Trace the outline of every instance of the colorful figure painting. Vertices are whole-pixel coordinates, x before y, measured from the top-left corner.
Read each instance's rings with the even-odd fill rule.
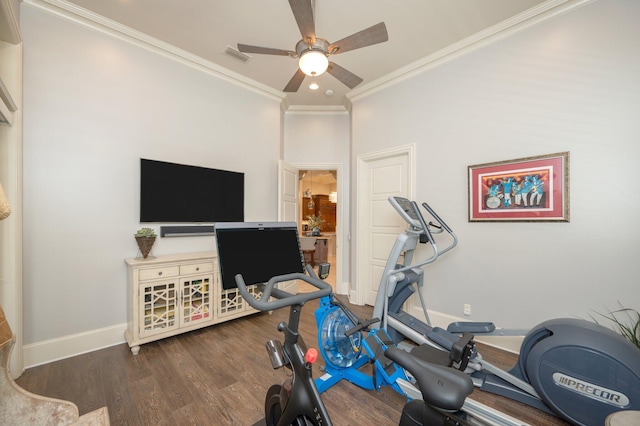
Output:
[[[469,166],[469,221],[569,221],[568,161],[569,152],[557,154]]]

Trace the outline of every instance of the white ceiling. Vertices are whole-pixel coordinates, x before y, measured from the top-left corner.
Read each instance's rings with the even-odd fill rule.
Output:
[[[308,106],[332,108],[345,105],[345,94],[353,95],[381,84],[443,56],[517,26],[521,27],[548,15],[577,0],[314,0],[316,35],[333,42],[380,22],[385,22],[389,36],[387,42],[332,56],[331,60],[365,80],[352,91],[327,73],[315,78],[306,77],[298,92],[285,95],[282,91],[297,69],[297,60],[288,57],[252,54],[250,60],[244,63],[223,53],[228,46],[237,47],[237,43],[292,50],[301,37],[288,1],[282,0],[41,0],[46,4],[53,5],[117,30],[144,37],[153,44],[156,39],[198,58],[212,67],[283,98],[289,107]],[[318,82],[320,89],[315,91],[308,89],[312,81]],[[325,96],[325,90],[333,90],[333,96]]]

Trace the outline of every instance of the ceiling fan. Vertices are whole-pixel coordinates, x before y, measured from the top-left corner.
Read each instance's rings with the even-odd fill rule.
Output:
[[[316,36],[311,0],[288,0],[300,31],[302,38],[296,45],[295,51],[238,44],[238,50],[245,53],[251,53],[287,56],[299,60],[299,68],[283,90],[287,92],[296,92],[306,76],[317,76],[326,71],[351,89],[361,83],[363,79],[329,60],[329,56],[388,41],[388,36],[385,24],[382,22],[331,44],[325,39]]]

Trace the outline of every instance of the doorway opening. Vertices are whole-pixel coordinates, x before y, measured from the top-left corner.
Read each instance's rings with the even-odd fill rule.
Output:
[[[305,261],[315,265],[326,262],[331,264],[330,275],[326,280],[337,293],[340,286],[340,278],[338,260],[339,245],[340,215],[341,207],[339,201],[338,169],[321,169],[299,168],[299,177],[298,194],[299,216],[298,220],[300,236],[316,238],[314,251],[304,253]],[[314,289],[303,287],[298,291],[311,291]]]

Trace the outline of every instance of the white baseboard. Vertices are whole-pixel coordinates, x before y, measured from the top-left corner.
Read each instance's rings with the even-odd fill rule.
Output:
[[[362,303],[358,303],[358,292],[355,290],[351,290],[347,289],[346,293],[344,293],[348,295],[349,302],[353,304],[360,305],[362,305]]]
[[[343,283],[338,283],[336,286],[336,294],[343,295],[348,295],[350,294],[349,287],[349,283],[347,282],[341,282]]]
[[[128,325],[125,323],[112,326],[26,345],[23,348],[24,364],[25,368],[29,368],[119,344],[124,343],[124,331]],[[514,353],[518,353],[524,336],[476,336],[476,341]],[[464,321],[464,319],[434,311],[428,311],[432,325],[444,328],[451,322]],[[348,294],[351,301],[356,299],[356,291],[350,291],[348,283],[340,283],[336,289],[338,294]],[[420,309],[416,308],[411,314],[424,320]]]
[[[116,345],[125,342],[124,335],[124,331],[127,326],[125,323],[112,326],[49,340],[26,345],[24,345],[23,350],[24,364],[25,368],[29,368],[89,352]]]

